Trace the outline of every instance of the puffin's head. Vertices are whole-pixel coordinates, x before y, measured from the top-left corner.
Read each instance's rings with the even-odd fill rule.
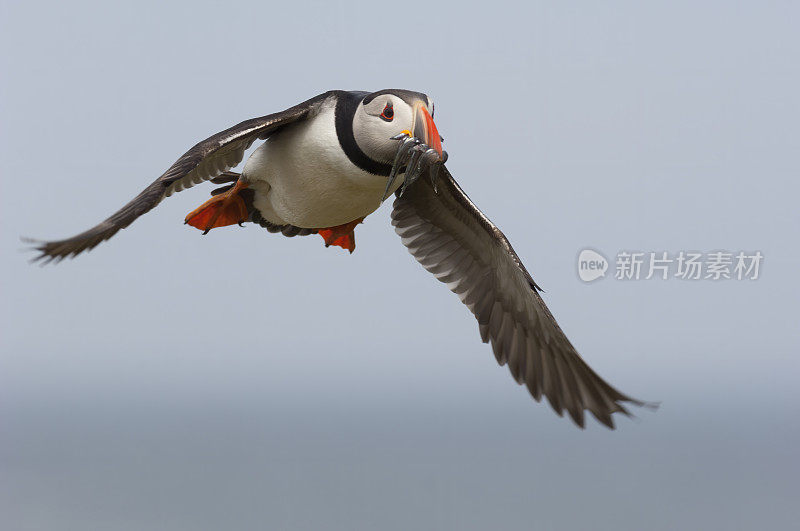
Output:
[[[437,151],[441,156],[442,152],[441,138],[432,117],[434,113],[433,101],[426,94],[398,89],[386,89],[366,95],[357,107],[353,120],[353,134],[356,142],[362,151],[373,160],[384,163],[391,163],[394,159],[399,147],[398,141],[391,138],[403,133],[413,136]]]

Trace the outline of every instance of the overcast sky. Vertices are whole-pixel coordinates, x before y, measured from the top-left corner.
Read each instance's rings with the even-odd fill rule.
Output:
[[[10,529],[283,529],[482,529],[505,526],[550,529],[779,529],[793,525],[797,487],[800,254],[799,8],[793,2],[502,3],[467,9],[464,3],[209,3],[3,2],[0,6],[0,295],[0,517]],[[626,393],[663,404],[610,432],[593,424],[584,433],[526,395],[480,341],[476,323],[459,300],[412,259],[388,223],[388,203],[358,227],[356,253],[324,247],[320,236],[288,239],[251,226],[216,229],[206,236],[182,223],[185,214],[207,199],[210,186],[200,186],[171,198],[86,256],[44,268],[29,265],[19,237],[60,238],[82,231],[121,207],[195,142],[245,119],[275,112],[329,89],[376,90],[391,87],[422,91],[433,97],[451,172],[478,206],[505,232],[545,293],[545,301],[589,365]],[[615,280],[612,273],[589,285],[578,278],[575,259],[583,248],[597,249],[613,262],[618,251],[760,251],[764,257],[758,281]]]

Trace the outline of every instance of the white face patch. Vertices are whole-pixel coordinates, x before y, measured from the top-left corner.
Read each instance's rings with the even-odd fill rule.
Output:
[[[392,94],[382,94],[371,101],[366,105],[360,104],[355,113],[353,121],[353,135],[358,146],[368,157],[378,162],[391,163],[393,160],[399,146],[398,141],[390,139],[405,130],[410,132],[413,127],[413,108],[402,99]]]

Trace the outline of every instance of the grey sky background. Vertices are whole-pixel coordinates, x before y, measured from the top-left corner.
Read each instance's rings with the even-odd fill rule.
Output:
[[[502,3],[475,8],[459,3],[159,3],[0,2],[0,246],[0,524],[7,529],[481,529],[505,527],[548,529],[784,529],[796,522],[800,328],[798,324],[800,93],[799,8],[793,2]],[[199,186],[171,198],[116,237],[79,259],[44,268],[29,265],[18,237],[60,238],[82,231],[115,211],[199,140],[244,119],[277,111],[331,88],[376,90],[389,87],[416,89],[432,96],[451,171],[473,200],[503,229],[545,293],[545,300],[584,358],[614,385],[638,398],[663,401],[659,412],[641,411],[637,422],[621,418],[614,433],[593,424],[583,433],[518,387],[479,339],[476,322],[456,297],[414,262],[389,225],[387,204],[358,227],[356,253],[324,248],[319,236],[285,239],[255,227],[218,229],[205,236],[182,224],[183,216],[206,199],[210,186]],[[617,251],[758,250],[766,257],[758,281],[578,281],[575,259],[586,246],[613,257]]]

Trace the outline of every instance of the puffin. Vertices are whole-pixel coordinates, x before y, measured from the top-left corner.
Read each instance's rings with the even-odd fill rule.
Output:
[[[490,343],[497,362],[508,367],[515,382],[525,386],[538,403],[544,396],[559,417],[567,413],[577,426],[584,428],[586,411],[607,428],[614,429],[613,413],[631,416],[628,406],[656,407],[622,393],[599,376],[580,356],[543,302],[540,289],[501,230],[486,217],[461,188],[445,166],[447,155],[434,119],[434,101],[425,94],[409,90],[387,89],[374,92],[334,90],[326,92],[280,112],[244,121],[197,143],[131,201],[99,224],[75,236],[57,241],[29,240],[38,254],[32,261],[57,262],[93,249],[173,194],[207,181],[220,186],[211,192],[211,198],[184,217],[185,223],[206,233],[214,228],[251,223],[289,237],[319,234],[326,245],[355,251],[355,227],[394,193],[390,223],[415,259],[459,297],[476,318],[482,342]],[[248,158],[240,173],[233,172],[255,141],[264,141]]]

